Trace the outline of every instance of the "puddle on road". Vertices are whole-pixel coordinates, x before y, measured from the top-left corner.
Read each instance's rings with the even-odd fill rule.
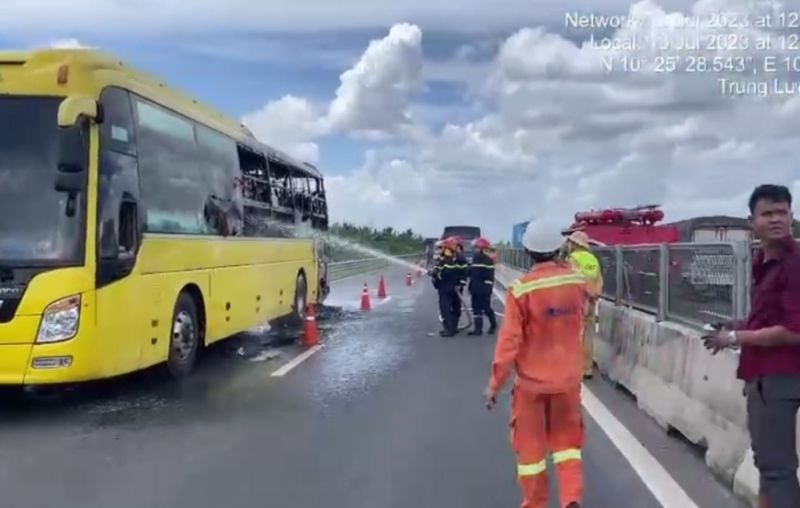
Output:
[[[206,418],[224,415],[232,407],[241,411],[252,398],[269,398],[271,393],[263,387],[276,381],[268,375],[295,353],[302,336],[302,327],[275,324],[261,326],[229,338],[206,349],[199,360],[194,373],[188,379],[177,381],[169,379],[159,367],[108,380],[33,390],[0,390],[0,426],[71,421],[86,431],[106,427],[140,428],[155,424],[174,424],[195,419],[201,414]],[[346,334],[358,334],[364,320],[370,317],[369,313],[326,305],[318,307],[317,318],[322,343]]]
[[[282,356],[281,352],[272,348],[267,350],[261,351],[255,355],[247,358],[248,361],[253,362],[260,362],[278,359]],[[240,348],[238,352],[241,356],[245,356],[244,348]]]

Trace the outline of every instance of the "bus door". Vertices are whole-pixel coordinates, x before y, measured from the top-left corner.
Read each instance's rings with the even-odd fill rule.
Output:
[[[142,277],[131,276],[139,250],[145,215],[140,195],[138,150],[130,97],[126,91],[109,87],[100,95],[104,113],[104,120],[100,127],[99,174],[97,220],[96,317],[98,342],[101,346],[105,366],[115,372],[138,369],[145,348],[153,348],[149,343],[149,324],[157,302],[152,299],[143,300]],[[166,349],[167,336],[159,337]]]

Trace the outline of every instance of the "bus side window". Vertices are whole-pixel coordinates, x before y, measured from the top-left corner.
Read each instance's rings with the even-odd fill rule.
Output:
[[[199,148],[199,152],[202,162],[197,166],[205,180],[204,190],[207,196],[204,211],[208,213],[207,221],[214,233],[226,236],[241,236],[244,231],[244,211],[241,199],[243,196],[241,186],[243,181],[238,148],[235,140],[197,123],[195,126]]]
[[[136,136],[129,93],[121,89],[111,87],[104,90],[100,99],[103,115],[100,130],[100,153],[97,233],[98,237],[98,287],[108,284],[129,274],[133,266],[132,261],[136,256],[141,235],[141,214]]]

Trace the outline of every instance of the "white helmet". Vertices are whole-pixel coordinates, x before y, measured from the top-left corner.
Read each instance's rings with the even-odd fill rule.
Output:
[[[550,253],[559,250],[563,245],[565,241],[558,227],[553,224],[541,221],[531,221],[528,225],[523,236],[522,242],[524,246],[528,251],[540,253]]]

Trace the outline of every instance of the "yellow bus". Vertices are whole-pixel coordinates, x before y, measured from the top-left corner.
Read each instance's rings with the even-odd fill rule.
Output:
[[[0,52],[0,342],[0,385],[37,385],[102,379],[161,364],[174,377],[188,376],[202,347],[281,316],[304,317],[308,301],[322,301],[327,294],[323,249],[313,232],[327,229],[328,217],[323,177],[317,169],[258,142],[246,127],[153,78],[101,53],[82,50],[51,50],[27,52]]]

